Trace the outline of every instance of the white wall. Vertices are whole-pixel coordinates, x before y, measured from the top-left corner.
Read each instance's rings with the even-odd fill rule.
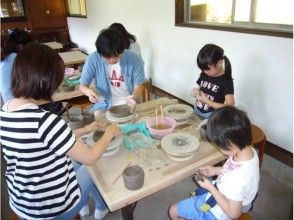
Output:
[[[125,25],[128,31],[137,36],[145,63],[146,75],[151,77],[154,85],[174,95],[192,103],[192,99],[189,95],[189,91],[198,76],[199,72],[196,63],[196,56],[201,47],[207,43],[215,43],[222,47],[232,63],[236,99],[237,105],[247,111],[252,122],[261,127],[266,134],[269,141],[289,151],[293,152],[292,128],[293,120],[293,39],[238,33],[179,27],[175,27],[175,2],[171,0],[98,0],[87,0],[87,19],[77,18],[68,18],[71,38],[75,42],[88,53],[95,51],[95,41],[100,30],[107,27],[114,22],[119,22]]]

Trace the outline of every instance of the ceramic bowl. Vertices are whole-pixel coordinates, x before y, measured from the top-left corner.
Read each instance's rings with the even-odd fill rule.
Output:
[[[128,167],[123,170],[123,179],[125,187],[130,190],[136,190],[141,188],[144,184],[144,171],[141,167],[137,165],[133,165],[133,166]]]
[[[156,121],[156,117],[151,117],[146,120],[146,126],[148,129],[152,137],[156,139],[160,140],[167,135],[173,133],[174,130],[176,125],[176,120],[171,117],[157,117],[157,119]],[[165,127],[162,127],[163,126]]]

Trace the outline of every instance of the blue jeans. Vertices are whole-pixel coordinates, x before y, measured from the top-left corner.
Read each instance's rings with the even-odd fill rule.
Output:
[[[89,194],[91,193],[93,197],[95,204],[95,208],[101,210],[105,210],[107,207],[104,201],[94,183],[90,177],[84,165],[80,166],[75,166],[76,175],[78,183],[80,187],[81,193],[81,198],[77,205],[74,207],[69,211],[59,216],[54,218],[54,220],[67,220],[72,219],[77,215],[84,205],[86,205],[89,199]]]

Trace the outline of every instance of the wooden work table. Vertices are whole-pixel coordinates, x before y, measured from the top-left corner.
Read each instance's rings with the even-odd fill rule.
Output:
[[[50,42],[47,42],[42,44],[46,45],[55,50],[58,50],[63,49],[63,45],[61,43],[54,41]]]
[[[102,157],[92,166],[88,166],[87,168],[92,178],[104,199],[111,212],[122,208],[124,219],[133,220],[133,212],[137,201],[143,198],[161,190],[186,178],[193,175],[198,168],[208,164],[212,165],[224,160],[224,156],[217,148],[208,142],[200,141],[200,145],[191,160],[180,162],[176,162],[168,159],[164,152],[161,148],[160,141],[155,140],[150,148],[149,147],[133,150],[129,150],[122,146],[119,151],[112,156]],[[123,170],[130,164],[133,165],[137,164],[143,168],[145,173],[145,179],[143,187],[138,190],[133,191],[126,189],[121,175]],[[177,100],[165,98],[158,99],[137,105],[137,116],[133,121],[143,120],[150,116],[154,116],[154,110],[155,106],[172,104],[177,102]],[[200,119],[193,115],[187,124],[182,125],[176,128],[175,132],[184,132],[192,134],[199,138],[199,127]]]
[[[84,53],[80,51],[70,51],[68,52],[63,52],[59,53],[59,54],[64,62],[64,63],[66,66],[71,65],[81,64],[85,62],[87,55]]]

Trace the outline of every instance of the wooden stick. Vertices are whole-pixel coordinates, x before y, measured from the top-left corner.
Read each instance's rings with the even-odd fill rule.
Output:
[[[155,110],[156,123],[156,127],[158,130],[158,119],[157,106]]]
[[[145,89],[145,101],[146,103],[149,99],[148,98],[148,91],[149,90]]]
[[[160,105],[161,115],[162,123],[164,123],[163,113],[162,106],[163,105]]]

